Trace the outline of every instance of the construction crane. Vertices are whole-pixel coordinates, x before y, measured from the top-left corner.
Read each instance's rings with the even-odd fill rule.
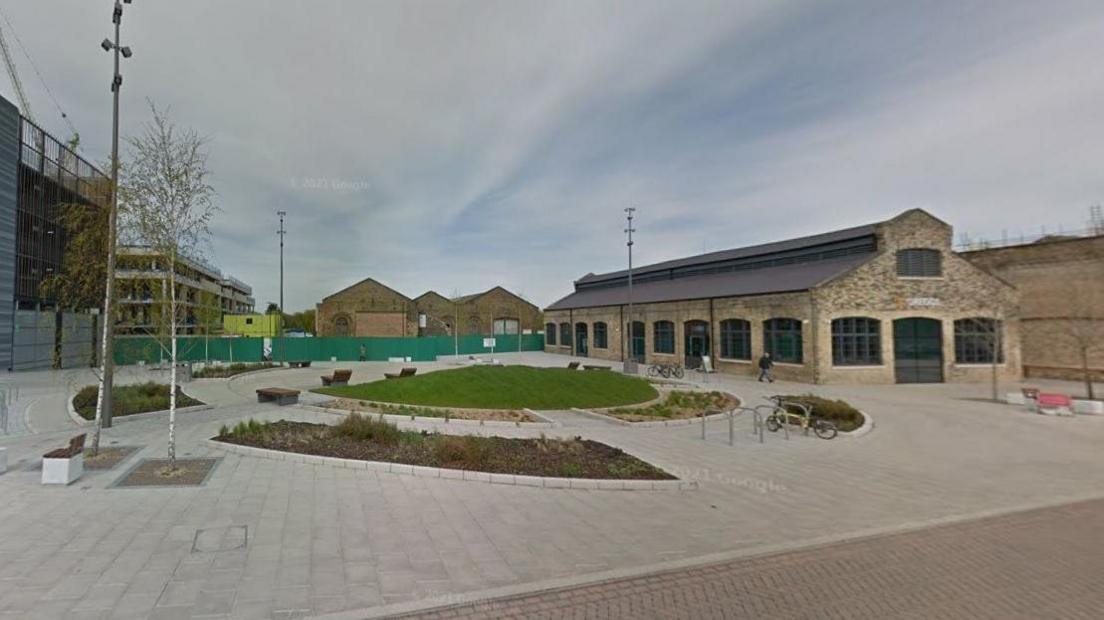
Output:
[[[18,98],[22,109],[22,114],[33,122],[33,117],[30,104],[18,75],[13,56],[3,32],[5,30],[0,26],[0,52],[2,52],[3,58],[10,80]]]

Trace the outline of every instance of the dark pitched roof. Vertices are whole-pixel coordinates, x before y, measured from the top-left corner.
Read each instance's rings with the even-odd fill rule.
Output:
[[[373,278],[368,277],[323,298],[323,302],[335,297],[367,282],[372,282],[392,292],[407,301],[412,301],[410,298],[398,291],[384,284]]]
[[[839,276],[872,258],[873,252],[819,261],[788,264],[779,266],[674,279],[645,282],[633,285],[633,303],[648,303],[720,297],[731,297],[803,291]],[[585,289],[573,293],[549,306],[546,310],[559,310],[589,307],[623,305],[628,303],[628,290],[626,286]]]
[[[878,224],[870,224],[836,231],[781,241],[714,252],[661,262],[640,267],[633,267],[634,277],[642,276],[649,273],[690,266],[704,265],[761,255],[798,250],[857,238],[875,234]],[[607,280],[621,279],[627,277],[627,269],[601,274],[587,274],[575,282],[583,284]]]

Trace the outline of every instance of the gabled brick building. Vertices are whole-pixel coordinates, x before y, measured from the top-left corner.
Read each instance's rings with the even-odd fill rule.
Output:
[[[952,252],[952,227],[921,209],[913,209],[884,222],[790,240],[684,258],[633,269],[633,311],[628,310],[628,274],[624,271],[587,275],[575,282],[575,292],[545,308],[546,351],[613,360],[678,363],[695,368],[708,355],[719,372],[751,374],[762,352],[772,353],[778,377],[809,382],[901,383],[986,380],[991,375],[994,357],[1001,377],[1011,380],[1020,377],[1020,339],[1017,289]]]
[[[316,334],[320,336],[381,337],[396,337],[453,335],[458,324],[460,335],[484,335],[534,333],[540,329],[541,313],[539,308],[499,285],[480,293],[449,299],[431,290],[413,299],[369,277],[325,298],[316,307]]]

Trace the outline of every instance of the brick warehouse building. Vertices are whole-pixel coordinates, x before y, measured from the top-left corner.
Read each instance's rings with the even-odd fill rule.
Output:
[[[700,255],[634,268],[632,315],[628,308],[627,271],[587,275],[575,282],[575,292],[549,306],[545,312],[546,351],[622,361],[627,351],[636,361],[681,363],[694,367],[708,354],[719,372],[754,374],[756,361],[765,350],[773,354],[778,378],[817,383],[900,383],[986,380],[991,376],[994,356],[1001,379],[1015,380],[1021,376],[1018,292],[1013,286],[952,252],[952,227],[924,211],[915,208],[883,222],[813,236]]]
[[[370,277],[324,298],[316,307],[315,333],[319,336],[392,337],[454,335],[454,326],[459,326],[459,335],[512,335],[520,333],[537,333],[541,324],[541,312],[538,307],[500,286],[475,294],[449,299],[431,290],[412,299]]]
[[[1104,382],[1104,234],[1095,234],[1087,237],[1047,236],[1035,242],[959,253],[962,257],[1015,285],[1021,293],[1020,317],[1023,346],[1022,364],[1025,376],[1080,380],[1084,378],[1083,366],[1087,365],[1090,377]]]

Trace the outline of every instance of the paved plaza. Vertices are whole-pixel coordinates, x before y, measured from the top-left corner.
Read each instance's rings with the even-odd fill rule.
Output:
[[[311,409],[255,403],[254,389],[267,385],[311,388],[330,366],[272,371],[229,380],[198,380],[185,385],[185,391],[215,408],[179,416],[179,455],[222,458],[212,477],[201,488],[116,488],[111,485],[141,458],[165,455],[166,417],[122,421],[104,432],[104,445],[141,446],[142,451],[111,471],[89,473],[66,489],[39,485],[41,453],[63,445],[78,429],[66,412],[67,397],[94,378],[85,370],[8,375],[3,382],[21,382],[2,447],[8,448],[9,472],[0,476],[0,618],[368,617],[456,604],[475,599],[626,577],[827,543],[1104,496],[1104,417],[1036,417],[1017,408],[985,402],[988,385],[839,386],[765,385],[744,378],[708,376],[706,385],[729,390],[754,405],[767,393],[809,392],[845,398],[872,415],[876,428],[864,437],[832,440],[770,434],[759,444],[746,417],[736,418],[736,445],[730,447],[727,421],[709,422],[704,442],[699,425],[636,429],[562,412],[548,435],[581,436],[612,444],[701,486],[687,491],[624,491],[549,489],[419,477],[237,455],[207,443],[221,425],[248,418],[332,421],[336,416]],[[533,437],[541,430],[440,424],[446,431]],[[566,357],[535,353],[501,355],[506,362],[562,366]],[[353,368],[355,383],[378,378],[397,364],[342,363]],[[147,381],[155,371],[131,368],[120,371],[121,382]],[[420,373],[448,365],[419,363]]]

